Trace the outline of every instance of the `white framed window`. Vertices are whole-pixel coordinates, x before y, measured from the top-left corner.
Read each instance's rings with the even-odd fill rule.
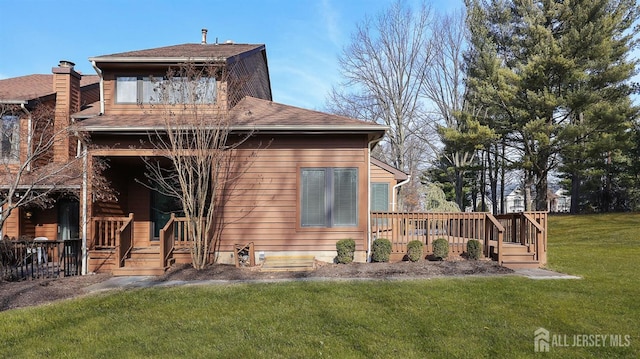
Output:
[[[13,162],[19,160],[19,142],[20,138],[19,123],[19,117],[12,115],[3,115],[1,119],[0,136],[0,158],[1,160]]]
[[[353,227],[358,225],[358,168],[301,168],[301,174],[300,223],[302,227]]]

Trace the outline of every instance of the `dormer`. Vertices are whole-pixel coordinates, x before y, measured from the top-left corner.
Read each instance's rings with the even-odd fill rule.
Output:
[[[215,69],[207,72],[206,78],[198,78],[199,84],[195,84],[196,91],[202,92],[199,98],[206,97],[228,111],[246,95],[271,101],[272,96],[267,64],[265,44],[236,44],[231,42],[207,44],[206,39],[206,30],[203,29],[203,42],[197,43],[185,44],[99,56],[89,59],[102,80],[100,112],[108,115],[131,114],[144,112],[144,106],[158,101],[156,87],[167,81],[168,74],[188,64],[193,67]],[[179,79],[190,82],[194,79]]]

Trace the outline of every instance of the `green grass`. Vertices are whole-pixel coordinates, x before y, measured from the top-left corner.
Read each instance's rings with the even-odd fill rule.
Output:
[[[618,214],[612,215],[552,217],[549,222],[549,268],[581,276],[582,280],[552,280],[540,281],[517,277],[483,278],[455,278],[391,282],[310,282],[132,290],[93,296],[40,307],[0,312],[0,352],[2,357],[105,358],[168,358],[183,357],[206,358],[320,358],[421,358],[425,357],[502,358],[532,357],[561,358],[640,357],[640,259],[640,214]],[[552,347],[550,353],[534,353],[533,332],[543,326],[554,334],[567,335],[570,344],[576,334],[609,334],[632,335],[629,347]]]

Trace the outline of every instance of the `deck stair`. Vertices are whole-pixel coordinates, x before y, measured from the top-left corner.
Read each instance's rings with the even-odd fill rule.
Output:
[[[113,276],[126,276],[149,275],[162,275],[167,270],[160,265],[160,254],[158,246],[151,246],[153,247],[133,248],[130,254],[130,257],[125,259],[124,263],[124,267],[116,268],[113,269]]]
[[[262,272],[273,272],[296,271],[313,271],[315,268],[315,257],[311,255],[291,255],[289,256],[270,256],[266,257],[261,269]]]
[[[539,268],[540,265],[539,261],[535,259],[535,253],[531,251],[527,245],[505,243],[502,247],[502,261],[501,265],[511,269],[524,269]]]

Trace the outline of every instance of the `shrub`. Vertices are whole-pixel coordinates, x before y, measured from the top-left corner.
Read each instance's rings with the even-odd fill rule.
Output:
[[[347,264],[352,262],[354,258],[355,246],[355,241],[352,239],[344,239],[336,242],[337,255],[336,259],[337,263]]]
[[[477,260],[481,258],[482,249],[479,241],[474,239],[467,241],[467,253],[468,259],[475,260]]]
[[[373,241],[372,248],[372,261],[377,262],[388,262],[390,257],[391,251],[391,243],[388,239],[380,238]]]
[[[448,241],[444,238],[437,238],[433,243],[433,255],[435,259],[441,260],[447,258],[449,252],[449,248]]]
[[[423,244],[421,241],[417,240],[411,240],[407,245],[407,256],[410,261],[415,262],[419,260],[423,257]]]

